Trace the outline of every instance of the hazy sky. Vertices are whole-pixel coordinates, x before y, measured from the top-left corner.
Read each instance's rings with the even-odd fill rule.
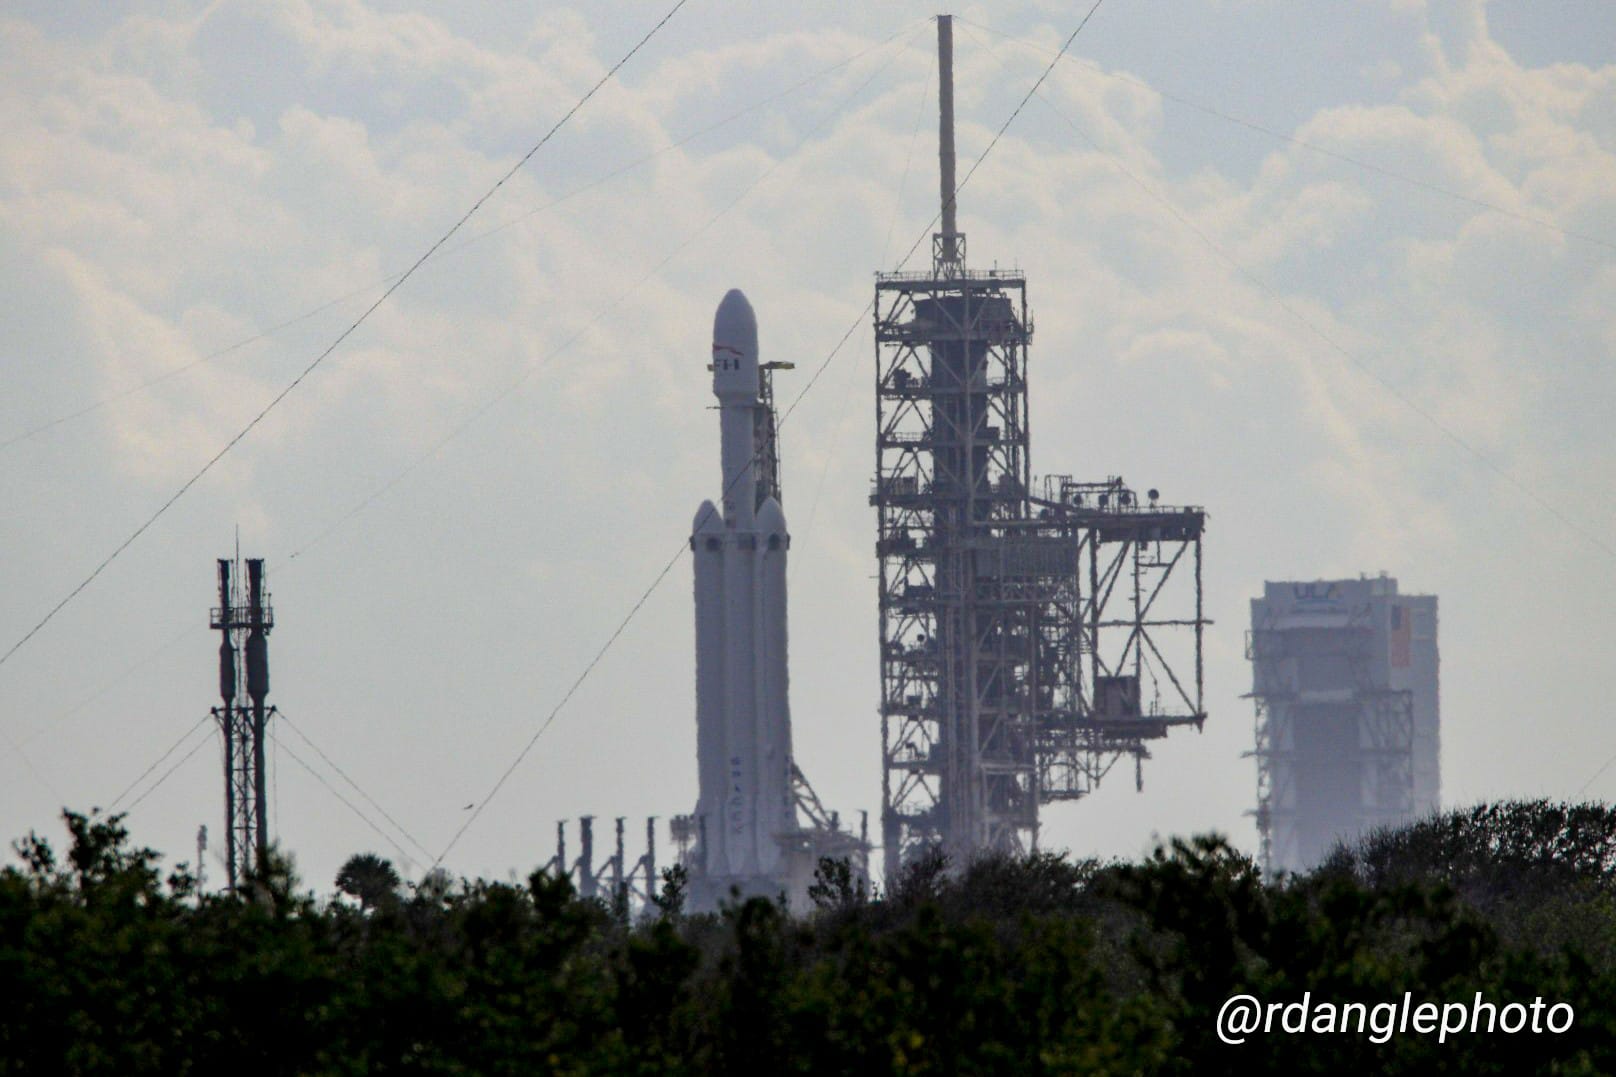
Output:
[[[785,505],[793,533],[791,615],[795,753],[826,802],[847,815],[879,808],[873,465],[871,272],[895,266],[936,210],[933,4],[690,3],[430,261],[226,458],[0,669],[0,837],[50,830],[59,806],[107,805],[214,703],[216,642],[206,628],[217,556],[264,556],[276,605],[272,701],[421,844],[438,853],[685,539],[693,510],[718,491],[718,430],[706,367],[712,311],[727,287],[743,287],[759,315],[762,358],[796,362],[777,389],[789,401],[858,321],[783,432]],[[1605,2],[1108,0],[959,197],[973,265],[1021,265],[1037,322],[1029,374],[1034,471],[1123,477],[1207,510],[1208,725],[1157,744],[1142,794],[1119,772],[1091,799],[1045,812],[1045,843],[1099,855],[1139,853],[1158,835],[1216,829],[1255,849],[1246,619],[1263,580],[1386,572],[1441,601],[1443,783],[1446,801],[1576,793],[1616,751],[1609,651],[1616,632],[1616,8]],[[0,15],[0,491],[0,650],[12,645],[190,477],[458,218],[666,9],[662,3],[436,5],[376,0],[105,3],[11,0]],[[682,557],[446,863],[457,874],[522,875],[551,854],[558,817],[685,813],[696,800],[690,566]],[[956,8],[957,103],[963,175],[1089,5],[997,2]],[[383,821],[288,727],[273,752],[274,831],[321,890],[351,851],[400,856],[291,758],[295,752],[379,823]],[[130,816],[136,838],[186,860],[201,822],[223,848],[218,740],[200,727],[147,783],[200,745]],[[1587,791],[1616,797],[1616,766]]]

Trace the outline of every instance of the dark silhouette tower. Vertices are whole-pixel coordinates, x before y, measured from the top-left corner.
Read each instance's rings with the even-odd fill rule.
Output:
[[[226,855],[229,887],[234,890],[251,864],[261,859],[268,845],[268,804],[264,741],[268,722],[276,711],[265,703],[269,687],[267,637],[273,626],[273,613],[266,590],[262,559],[248,559],[243,581],[240,560],[218,560],[219,605],[211,611],[210,626],[220,632],[219,664],[221,705],[211,709],[223,735],[226,821]]]

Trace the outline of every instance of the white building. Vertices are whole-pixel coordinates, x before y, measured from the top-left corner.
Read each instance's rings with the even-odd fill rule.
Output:
[[[1257,821],[1265,870],[1304,871],[1318,864],[1338,842],[1437,811],[1440,801],[1437,606],[1436,596],[1399,595],[1397,581],[1383,574],[1375,578],[1266,583],[1263,598],[1253,600],[1247,653],[1253,664],[1253,697],[1256,703]]]

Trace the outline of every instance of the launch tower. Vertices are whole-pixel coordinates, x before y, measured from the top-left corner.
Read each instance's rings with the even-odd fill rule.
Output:
[[[1119,478],[1086,483],[1055,475],[1034,486],[1029,458],[1027,358],[1033,327],[1022,273],[970,270],[956,219],[951,18],[938,17],[941,228],[934,236],[930,271],[878,273],[875,289],[876,473],[870,501],[877,508],[883,777],[882,839],[889,876],[922,848],[940,847],[958,860],[981,851],[1035,848],[1041,803],[1084,796],[1121,757],[1147,758],[1146,742],[1181,724],[1202,724],[1201,508],[1162,506],[1154,489],[1143,500]]]

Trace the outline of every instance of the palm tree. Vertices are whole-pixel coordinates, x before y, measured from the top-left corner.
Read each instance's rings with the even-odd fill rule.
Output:
[[[371,853],[351,856],[336,875],[335,884],[338,890],[358,900],[365,911],[396,899],[401,883],[400,877],[389,861]]]

